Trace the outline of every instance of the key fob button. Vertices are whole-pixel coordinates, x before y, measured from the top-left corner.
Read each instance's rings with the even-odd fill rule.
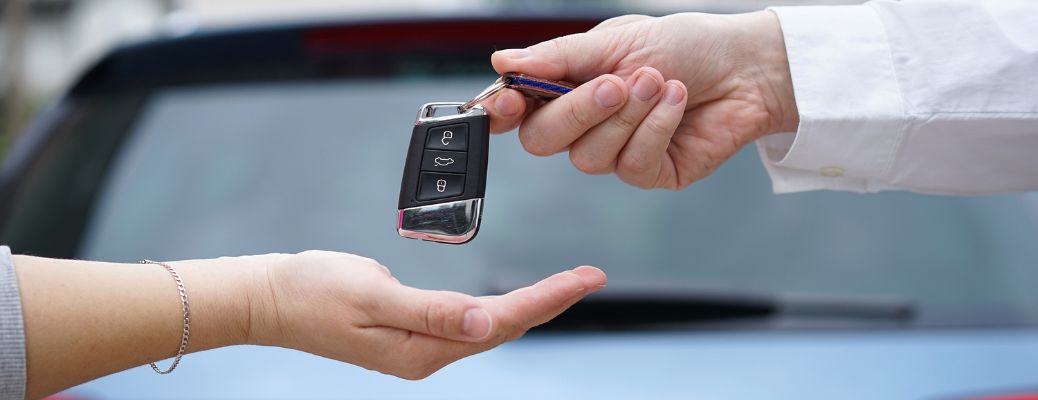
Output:
[[[417,199],[421,201],[439,199],[460,196],[464,191],[465,174],[453,174],[422,172],[420,178],[420,184]]]
[[[431,149],[460,151],[466,151],[468,148],[468,124],[455,124],[453,125],[441,126],[430,128],[426,139],[426,148]]]
[[[489,118],[484,108],[478,105],[464,110],[460,102],[435,102],[422,105],[412,128],[401,182],[396,221],[397,232],[401,237],[451,244],[465,244],[477,235],[482,215],[487,173],[487,161],[489,138]]]
[[[441,172],[466,173],[467,158],[467,154],[463,152],[444,151],[434,150],[425,150],[423,156],[421,171]]]

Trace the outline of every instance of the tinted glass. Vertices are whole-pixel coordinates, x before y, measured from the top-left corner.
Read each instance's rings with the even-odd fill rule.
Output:
[[[897,296],[915,300],[924,314],[949,316],[965,322],[995,311],[1033,321],[1038,307],[1038,246],[1038,206],[1033,195],[982,197],[944,197],[902,193],[868,195],[822,192],[775,196],[754,148],[749,147],[706,180],[680,192],[636,190],[621,183],[613,176],[587,176],[570,167],[566,153],[539,159],[524,152],[514,133],[492,137],[485,214],[479,237],[462,247],[400,239],[394,230],[401,169],[416,111],[424,101],[465,101],[494,78],[490,76],[431,81],[418,79],[236,85],[170,90],[152,96],[118,156],[98,201],[79,256],[102,260],[177,259],[318,249],[352,252],[378,259],[409,285],[481,293],[504,286],[524,284],[552,272],[582,264],[598,265],[610,273],[611,285],[674,285],[741,291],[864,296]]]

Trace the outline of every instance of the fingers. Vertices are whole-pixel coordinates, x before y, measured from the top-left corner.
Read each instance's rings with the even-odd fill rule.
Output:
[[[628,94],[627,85],[616,75],[602,75],[578,87],[569,93],[542,106],[524,119],[519,134],[520,141],[526,150],[533,154],[543,156],[554,154],[565,149],[588,130],[605,120],[622,107],[627,100]]]
[[[483,300],[455,292],[421,290],[394,283],[379,291],[383,294],[370,313],[377,324],[398,328],[440,338],[468,342],[484,342],[497,328],[494,320],[500,319],[510,326],[503,332],[498,332],[493,336],[506,337],[518,329],[525,330],[548,321],[583,296],[605,284],[605,274],[596,268],[590,267],[581,267],[574,270],[556,274],[530,287],[520,289],[506,295]]]
[[[631,138],[620,153],[617,164],[616,173],[619,178],[629,184],[642,188],[651,188],[656,187],[665,154],[673,136],[684,115],[687,98],[687,91],[684,85],[679,81],[673,80],[667,82],[662,99],[654,107],[637,128]]]
[[[500,329],[512,331],[506,332],[505,337],[511,337],[550,320],[590,293],[603,287],[607,281],[605,274],[595,267],[583,266],[570,271],[555,274],[529,287],[518,289],[507,294],[483,301],[499,323]]]
[[[576,82],[584,82],[602,74],[611,72],[612,67],[626,54],[625,48],[632,35],[623,36],[607,30],[608,29],[652,18],[644,15],[625,15],[605,20],[588,32],[569,35],[546,41],[524,49],[509,49],[496,52],[491,57],[492,65],[498,73],[517,72],[549,79],[561,79]]]
[[[684,115],[687,102],[687,90],[682,82],[675,80],[664,82],[663,76],[654,68],[642,67],[620,86],[618,77],[604,74],[523,117],[528,108],[510,118],[500,116],[498,128],[508,130],[521,121],[519,137],[524,148],[532,154],[545,156],[569,149],[571,162],[577,169],[590,174],[603,174],[613,172],[624,182],[642,188],[660,187],[660,177],[671,140]],[[511,102],[510,96],[520,94],[509,90],[493,101]]]
[[[582,266],[572,270],[554,275],[530,287],[519,289],[499,297],[485,300],[502,327],[516,327],[515,331],[510,333],[517,337],[527,330],[550,321],[587,295],[604,287],[607,282],[607,277],[600,269],[589,266]]]
[[[498,73],[515,72],[536,76],[541,78],[577,82],[585,82],[596,76],[609,72],[619,59],[626,55],[618,49],[619,37],[603,31],[590,32],[568,35],[540,43],[525,49],[510,49],[498,51],[492,54],[491,61],[494,68]]]
[[[396,336],[402,340],[387,347],[388,357],[404,360],[397,362],[389,362],[380,370],[408,379],[422,379],[449,364],[464,357],[482,352],[519,337],[529,329],[550,320],[587,295],[603,287],[607,280],[605,274],[598,268],[583,266],[570,271],[559,273],[545,279],[532,286],[516,290],[504,295],[481,298],[477,300],[493,317],[492,333],[482,342],[461,342],[423,334]],[[375,342],[381,342],[391,333],[374,326],[371,334],[380,337]]]
[[[516,128],[524,118],[528,107],[528,99],[518,91],[510,89],[504,89],[482,103],[490,119],[490,131],[493,133],[501,133],[509,131]]]
[[[405,286],[397,283],[392,283],[382,290],[376,304],[373,305],[369,313],[376,324],[398,328],[427,335],[458,341],[477,342],[485,340],[495,328],[490,314],[476,298],[456,292],[422,290]]]
[[[525,49],[508,49],[495,52],[490,59],[497,73],[516,72],[548,79],[562,79],[574,82],[585,82],[599,75],[611,72],[612,67],[624,55],[618,48],[619,36],[611,34],[602,34],[599,30],[651,18],[643,15],[626,15],[605,20],[587,33],[570,35],[543,42]],[[531,107],[531,102],[527,99],[523,100],[518,92],[511,90],[506,90],[482,103],[490,116],[491,132],[496,133],[508,131],[517,127]]]
[[[516,290],[504,295],[479,299],[495,321],[493,331],[487,340],[479,343],[467,343],[451,342],[429,337],[415,337],[412,352],[439,359],[452,361],[484,351],[521,336],[528,330],[549,321],[589,294],[604,287],[607,281],[605,274],[596,267],[583,266],[572,270],[555,274],[531,286]]]
[[[626,83],[631,94],[629,100],[622,108],[600,124],[588,131],[570,146],[570,159],[574,166],[583,172],[591,174],[603,174],[613,172],[620,152],[639,126],[659,100],[663,93],[664,79],[656,69],[649,67],[643,67],[635,72]]]

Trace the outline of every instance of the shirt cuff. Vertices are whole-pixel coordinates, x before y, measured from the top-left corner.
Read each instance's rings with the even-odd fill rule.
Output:
[[[758,150],[773,183],[775,193],[783,193],[825,189],[870,192],[890,189],[884,183],[894,163],[905,127],[904,105],[897,82],[890,50],[884,27],[877,13],[867,5],[849,6],[776,7],[769,9],[777,14],[783,33],[800,121],[797,132],[768,135],[757,141]]]
[[[23,399],[25,395],[26,381],[26,365],[24,331],[20,298],[17,279],[10,250],[7,246],[0,246],[0,399]]]

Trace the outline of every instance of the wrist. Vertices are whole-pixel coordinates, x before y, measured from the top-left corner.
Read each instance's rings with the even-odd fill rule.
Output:
[[[248,277],[244,278],[248,283],[248,310],[244,313],[247,317],[245,343],[255,345],[290,347],[285,334],[283,316],[278,306],[276,284],[278,271],[285,271],[284,265],[291,261],[293,254],[286,254],[276,253],[247,257],[246,261],[250,266],[248,272]]]
[[[739,59],[744,73],[757,89],[763,106],[767,110],[768,118],[758,136],[782,132],[796,132],[799,122],[799,115],[794,95],[791,75],[783,35],[778,17],[773,12],[765,10],[736,16],[740,22],[744,53]]]
[[[266,318],[256,316],[262,312],[265,302],[257,298],[268,292],[265,288],[264,256],[249,256],[247,257],[225,257],[217,259],[179,261],[170,263],[180,274],[184,280],[191,309],[191,336],[188,350],[192,352],[227,346],[252,343],[256,335],[264,331]]]

